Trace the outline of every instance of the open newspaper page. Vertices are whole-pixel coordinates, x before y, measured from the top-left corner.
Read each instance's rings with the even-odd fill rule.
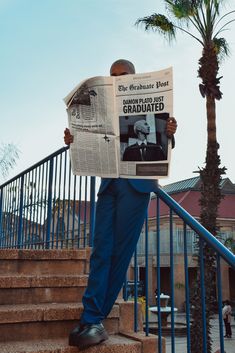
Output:
[[[119,125],[119,171],[120,177],[129,178],[135,178],[156,179],[168,176],[171,153],[171,140],[166,137],[166,122],[169,117],[173,116],[173,89],[172,68],[167,69],[155,72],[141,74],[120,76],[116,78],[116,107],[118,115]]]
[[[70,154],[72,170],[74,174],[83,175],[109,177],[119,177],[118,164],[118,152],[117,145],[118,141],[117,137],[118,125],[117,117],[115,120],[114,77],[93,77],[76,86],[64,100],[67,106],[68,119],[70,132],[74,136],[74,140],[70,147]]]

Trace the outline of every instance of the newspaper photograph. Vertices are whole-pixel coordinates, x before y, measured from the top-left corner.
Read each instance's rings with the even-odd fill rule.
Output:
[[[74,140],[70,147],[70,156],[73,173],[79,175],[87,175],[105,177],[143,178],[154,179],[168,176],[171,153],[171,140],[166,137],[166,122],[169,116],[173,116],[173,92],[172,67],[164,70],[149,73],[111,77],[93,77],[76,86],[64,100],[67,106],[68,119],[70,132],[74,136]]]
[[[120,164],[119,169],[121,177],[142,178],[147,178],[151,179],[165,177],[169,175],[169,169],[171,153],[171,142],[166,135],[166,122],[169,117],[173,115],[173,91],[172,68],[168,69],[144,74],[139,74],[116,77],[116,92],[115,94],[117,107],[117,111],[119,115],[120,156]]]

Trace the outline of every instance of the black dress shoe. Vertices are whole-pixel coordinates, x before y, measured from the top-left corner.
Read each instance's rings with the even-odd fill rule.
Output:
[[[108,339],[108,335],[103,325],[101,324],[87,324],[85,325],[80,325],[78,326],[70,333],[69,338],[69,345],[72,346],[76,346],[80,348],[78,349],[84,349],[94,345],[96,345]]]
[[[74,344],[70,344],[75,340],[76,340],[77,335],[78,336],[85,326],[86,325],[83,325],[79,323],[71,332],[69,336],[69,345],[73,345]]]

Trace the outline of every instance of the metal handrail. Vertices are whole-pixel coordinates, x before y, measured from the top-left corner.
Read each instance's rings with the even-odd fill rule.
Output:
[[[182,219],[184,220],[186,224],[190,226],[198,235],[202,237],[204,241],[208,244],[227,262],[235,269],[235,255],[225,246],[216,238],[204,227],[194,218],[183,208],[171,197],[163,190],[160,188],[155,192],[169,207],[172,210]]]
[[[4,183],[0,185],[0,189],[13,182],[29,172],[34,169],[35,169],[40,166],[49,161],[55,157],[60,155],[64,152],[69,149],[69,146],[66,146],[59,149],[53,153],[44,158],[38,162],[34,164],[33,165],[22,172],[18,174],[14,177]]]

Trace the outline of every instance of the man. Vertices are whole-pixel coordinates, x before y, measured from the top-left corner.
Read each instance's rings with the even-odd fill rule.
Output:
[[[92,255],[90,261],[90,270],[88,284],[82,301],[84,309],[80,320],[80,324],[70,333],[69,340],[69,344],[83,349],[106,340],[108,336],[102,324],[102,320],[107,317],[122,287],[129,264],[140,234],[145,218],[150,197],[150,192],[156,190],[158,185],[156,180],[127,179],[116,178],[116,179],[103,178],[99,189],[96,210],[96,221]],[[112,64],[110,71],[111,76],[117,76],[135,73],[134,65],[130,62],[126,60],[118,60]],[[175,133],[177,126],[175,119],[168,120],[166,132],[170,138]],[[68,145],[73,142],[73,137],[67,128],[65,131],[64,141]]]
[[[150,127],[146,120],[141,119],[135,122],[133,129],[137,137],[136,143],[126,148],[123,155],[123,161],[154,161],[165,160],[166,157],[161,146],[147,141],[147,137],[150,132]]]
[[[224,302],[224,306],[222,310],[222,314],[224,322],[225,328],[225,338],[232,338],[231,322],[232,314],[232,309],[229,300],[227,300]]]

